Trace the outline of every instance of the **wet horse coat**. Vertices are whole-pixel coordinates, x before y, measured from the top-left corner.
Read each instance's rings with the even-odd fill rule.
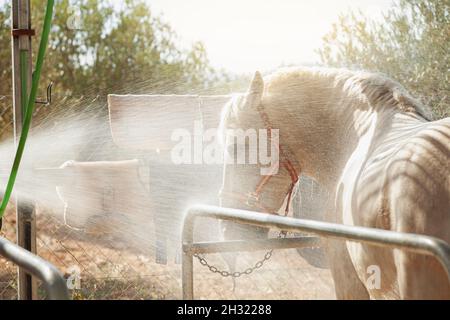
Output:
[[[264,129],[264,124],[259,118],[258,111],[262,106],[276,129],[280,128],[280,143],[289,146],[303,172],[317,180],[330,194],[327,221],[428,235],[450,242],[450,119],[432,122],[428,109],[413,98],[398,83],[378,74],[330,69],[293,68],[281,70],[264,80],[257,72],[242,103],[229,104],[223,114],[222,128]],[[388,249],[339,241],[328,241],[328,256],[338,298],[450,298],[450,286],[444,271],[434,258]],[[224,189],[245,194],[252,190],[259,179],[257,166],[229,166],[225,167]],[[283,200],[290,178],[283,172],[273,178],[262,196],[265,206],[276,212]],[[381,272],[381,287],[372,287],[368,282],[371,271],[375,265]],[[246,207],[242,204],[228,197],[222,204],[228,207]]]

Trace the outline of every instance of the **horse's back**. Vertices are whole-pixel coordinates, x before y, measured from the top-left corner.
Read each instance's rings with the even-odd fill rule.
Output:
[[[412,136],[409,140],[389,161],[386,173],[380,212],[389,215],[390,229],[394,231],[429,235],[450,243],[450,118],[439,121],[429,123],[419,132]],[[444,270],[437,260],[431,257],[399,251],[395,251],[394,257],[398,275],[397,279],[402,298],[450,298],[450,285]]]
[[[352,199],[353,223],[357,225],[415,234],[422,234],[439,238],[450,243],[450,118],[435,122],[404,124],[400,123],[379,141],[373,141],[375,151],[368,156],[357,179]],[[367,278],[366,269],[374,265],[379,266],[381,273],[381,289],[369,290],[372,297],[379,298],[450,298],[450,285],[444,270],[434,258],[416,254],[411,254],[402,250],[394,250],[366,245],[353,246],[349,247],[353,262],[358,268],[359,276],[363,279]]]
[[[394,212],[390,222],[392,223],[391,229],[401,232],[410,232],[435,236],[450,242],[450,122],[450,118],[428,124],[423,130],[411,137],[407,143],[390,159],[387,167],[385,184],[390,210]],[[403,210],[402,214],[395,214],[395,210]]]

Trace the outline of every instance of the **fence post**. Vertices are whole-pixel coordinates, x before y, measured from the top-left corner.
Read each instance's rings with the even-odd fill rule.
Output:
[[[182,298],[185,300],[193,300],[193,272],[194,274],[193,265],[193,256],[192,252],[193,236],[193,224],[194,220],[187,215],[182,234]]]
[[[20,135],[26,104],[24,100],[28,97],[31,86],[32,74],[32,44],[31,13],[30,0],[12,0],[11,12],[12,22],[12,29],[17,31],[12,33],[12,63],[13,85],[13,94],[14,134],[16,143]],[[17,241],[18,245],[33,253],[36,253],[36,227],[34,205],[23,201],[23,200],[16,198],[17,232]],[[37,280],[20,268],[18,270],[18,298],[21,300],[28,300],[37,299]],[[26,83],[26,89],[21,85]]]

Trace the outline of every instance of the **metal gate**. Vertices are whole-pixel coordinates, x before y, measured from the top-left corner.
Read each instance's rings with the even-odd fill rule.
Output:
[[[320,237],[338,239],[365,243],[378,246],[408,250],[413,252],[433,256],[443,265],[450,282],[450,245],[442,240],[428,236],[396,232],[372,228],[349,226],[339,224],[300,219],[290,218],[256,212],[211,206],[199,205],[188,209],[184,222],[182,236],[182,247],[183,251],[182,262],[182,289],[183,299],[194,300],[193,265],[193,258],[195,254],[201,254],[225,252],[250,251],[269,249],[296,248],[312,246],[319,240],[314,237],[305,237],[285,239],[271,239],[248,241],[232,241],[197,243],[193,242],[195,220],[199,217],[232,221],[236,223],[265,227],[292,232],[302,232],[314,234]]]
[[[36,255],[20,247],[1,237],[0,238],[0,255],[11,261],[25,271],[43,282],[45,289],[47,292],[47,298],[53,300],[68,300],[69,298],[66,281],[60,272],[53,265]]]

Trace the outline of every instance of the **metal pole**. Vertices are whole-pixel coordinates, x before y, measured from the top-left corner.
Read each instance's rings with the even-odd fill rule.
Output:
[[[377,246],[392,248],[402,248],[410,251],[435,257],[444,268],[450,282],[450,245],[443,240],[428,236],[422,235],[403,233],[372,228],[345,225],[309,220],[284,217],[257,212],[203,205],[199,205],[189,209],[186,215],[183,228],[183,253],[190,253],[196,251],[213,252],[214,247],[220,251],[227,251],[238,248],[229,243],[222,246],[216,242],[210,245],[193,243],[193,228],[195,224],[195,219],[200,217],[224,220],[232,222],[276,229],[286,231],[311,233],[322,237],[366,243]],[[181,275],[188,278],[183,280],[183,298],[188,299],[193,299],[193,278],[191,265]]]
[[[15,141],[17,141],[20,135],[25,109],[26,101],[24,101],[28,95],[31,87],[32,73],[32,50],[31,13],[30,0],[12,0],[12,29],[17,31],[12,38],[12,56],[13,92],[14,98],[13,102],[14,126]],[[34,205],[25,202],[20,199],[16,198],[17,232],[17,241],[18,245],[31,252],[36,253],[36,227],[34,209]],[[37,284],[36,280],[24,270],[19,267],[18,272],[18,299],[25,300],[37,299]]]
[[[182,233],[183,244],[182,263],[182,293],[183,299],[188,300],[193,300],[193,270],[193,254],[190,249],[192,245],[193,241],[193,230],[194,222],[192,218],[190,221],[186,221]]]
[[[26,270],[31,274],[40,279],[43,283],[48,295],[47,298],[51,300],[68,300],[69,298],[66,282],[61,273],[53,265],[39,257],[20,247],[1,237],[0,238],[0,255],[11,261],[22,268]]]
[[[182,295],[184,300],[193,300],[193,255],[189,252],[183,252],[182,257]]]
[[[208,254],[215,253],[238,252],[245,252],[280,249],[303,248],[312,248],[320,245],[320,238],[309,236],[304,237],[279,239],[278,238],[270,239],[256,239],[251,241],[245,240],[238,240],[218,242],[204,242],[192,243],[190,246],[186,245],[184,250],[193,254]]]

